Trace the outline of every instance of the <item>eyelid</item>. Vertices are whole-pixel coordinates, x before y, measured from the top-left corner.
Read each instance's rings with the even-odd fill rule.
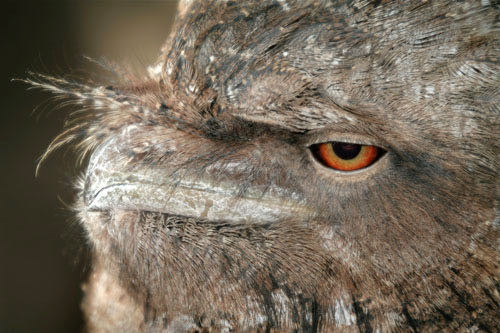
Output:
[[[329,142],[340,142],[356,144],[363,145],[373,145],[383,149],[383,150],[388,151],[390,150],[390,146],[384,141],[377,139],[372,136],[350,132],[327,130],[329,131],[321,130],[322,131],[309,132],[306,137],[304,141],[304,147],[310,147],[319,144]]]

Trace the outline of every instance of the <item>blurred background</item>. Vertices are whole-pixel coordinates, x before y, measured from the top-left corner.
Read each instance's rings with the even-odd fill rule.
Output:
[[[175,14],[176,1],[88,0],[13,0],[3,2],[0,16],[2,47],[1,58],[0,141],[0,332],[80,332],[83,326],[82,316],[79,305],[82,297],[81,286],[88,272],[89,260],[82,231],[74,218],[70,207],[74,199],[73,180],[81,171],[75,164],[75,155],[64,149],[53,154],[40,168],[39,175],[34,177],[37,160],[54,137],[61,131],[65,117],[72,110],[65,107],[59,107],[50,94],[37,90],[29,90],[27,85],[11,79],[27,77],[27,71],[58,75],[75,74],[82,76],[93,70],[83,56],[99,59],[103,56],[110,60],[125,61],[146,65],[154,62],[161,46],[167,36]]]

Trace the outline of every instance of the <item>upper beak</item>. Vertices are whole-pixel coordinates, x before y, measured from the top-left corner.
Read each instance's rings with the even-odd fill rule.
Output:
[[[237,194],[238,185],[230,182],[217,183],[202,176],[193,177],[185,176],[180,179],[174,179],[167,165],[159,165],[144,167],[124,167],[123,156],[120,156],[114,140],[110,140],[93,153],[86,174],[84,192],[84,201],[88,210],[95,211],[117,209],[150,211],[196,218],[211,221],[219,221],[239,223],[249,222],[256,223],[267,223],[288,218],[299,219],[303,221],[307,220],[313,216],[312,210],[282,189],[271,186],[265,192],[251,188],[242,195]]]

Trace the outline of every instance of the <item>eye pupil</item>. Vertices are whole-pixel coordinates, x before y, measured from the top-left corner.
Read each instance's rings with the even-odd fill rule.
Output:
[[[332,144],[333,151],[337,154],[337,156],[345,160],[349,160],[354,158],[358,156],[361,150],[361,145],[357,144],[347,143],[337,142]]]

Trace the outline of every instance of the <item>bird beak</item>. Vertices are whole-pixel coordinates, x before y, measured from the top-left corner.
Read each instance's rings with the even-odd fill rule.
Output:
[[[150,211],[174,215],[178,215],[211,221],[218,221],[238,223],[250,222],[255,223],[266,223],[290,218],[307,221],[314,216],[312,210],[290,194],[286,195],[286,191],[272,187],[264,192],[250,189],[242,195],[238,195],[238,184],[230,183],[215,183],[199,176],[195,177],[184,176],[181,180],[173,178],[167,167],[160,165],[139,168],[124,167],[123,159],[117,152],[116,143],[110,142],[101,147],[92,154],[85,179],[84,192],[84,202],[88,211],[107,211],[112,209]]]

